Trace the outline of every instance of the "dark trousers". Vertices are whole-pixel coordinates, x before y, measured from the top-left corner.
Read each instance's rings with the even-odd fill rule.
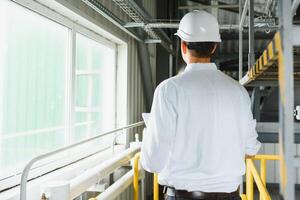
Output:
[[[218,198],[211,199],[213,198],[207,199],[202,199],[205,200],[240,200],[241,199],[238,195],[237,197],[225,198],[221,199],[219,198],[217,199]],[[194,199],[181,198],[168,196],[167,195],[166,200],[192,200]]]

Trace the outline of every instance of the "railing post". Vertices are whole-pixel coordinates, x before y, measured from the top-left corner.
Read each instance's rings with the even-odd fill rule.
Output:
[[[260,177],[265,187],[266,185],[266,161],[265,159],[261,159],[260,170]],[[265,197],[261,194],[260,195],[260,200],[264,200]]]
[[[158,175],[156,174],[154,174],[153,181],[153,200],[159,200],[159,190],[158,179]]]
[[[241,200],[247,200],[247,198],[245,194],[241,194],[243,195],[240,195]]]
[[[241,0],[239,2],[239,24],[240,22],[239,27],[239,79],[237,80],[241,80],[243,75],[243,22],[241,22],[242,15],[243,9],[243,1]]]
[[[253,174],[252,176],[250,165],[251,159],[246,159],[246,192],[247,200],[253,200],[253,195],[254,191],[253,186],[254,181],[253,178]]]
[[[139,178],[139,165],[140,153],[137,153],[134,158],[134,175],[133,184],[134,196],[134,200],[138,200],[139,198],[139,182],[138,184]]]

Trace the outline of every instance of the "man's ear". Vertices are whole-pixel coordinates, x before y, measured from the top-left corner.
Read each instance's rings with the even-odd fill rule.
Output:
[[[186,42],[181,41],[181,50],[183,54],[186,54],[187,52],[187,46]]]
[[[216,44],[215,42],[214,47],[211,53],[213,55],[215,52],[217,48],[217,42]]]

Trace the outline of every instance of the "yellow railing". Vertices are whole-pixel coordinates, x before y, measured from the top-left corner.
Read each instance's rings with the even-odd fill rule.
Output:
[[[269,160],[278,160],[281,158],[277,155],[256,155],[255,157],[250,159],[250,158],[246,159],[246,194],[241,195],[242,199],[243,200],[253,200],[254,198],[254,180],[256,184],[260,195],[260,200],[271,200],[270,194],[267,190],[266,185],[266,161]],[[260,175],[258,172],[253,161],[254,160],[260,160]]]
[[[254,182],[256,183],[260,196],[260,200],[271,200],[270,194],[267,190],[266,185],[266,162],[269,160],[280,160],[280,156],[278,155],[257,155],[252,158],[250,158],[246,159],[246,194],[241,194],[241,200],[254,200]],[[140,153],[138,153],[134,156],[133,165],[133,190],[134,200],[138,200],[139,198],[139,171],[140,171],[139,167]],[[153,178],[153,200],[159,200],[159,192],[158,175],[154,173]],[[260,162],[260,172],[259,174],[254,164],[254,160],[259,160]],[[97,198],[92,198],[89,200],[93,200]]]
[[[134,171],[133,183],[133,187],[134,193],[133,191],[134,196],[134,200],[138,200],[139,194],[139,182],[138,184],[139,178],[139,165],[140,153],[137,153],[134,158],[134,163],[133,167]]]
[[[158,179],[158,175],[156,174],[152,175],[154,176],[153,183],[153,200],[159,200],[159,188]]]
[[[264,74],[271,66],[278,61],[278,64],[280,64],[280,57],[282,57],[281,44],[280,32],[277,32],[275,35],[273,40],[271,41],[270,42],[267,47],[262,54],[257,60],[255,64],[248,70],[248,75],[250,80],[253,80],[258,77]]]
[[[134,200],[138,200],[139,198],[139,183],[138,185],[139,177],[139,165],[140,153],[138,153],[134,156],[133,167],[134,171],[133,184],[133,194]],[[159,191],[158,178],[157,174],[154,174],[153,177],[153,200],[159,200]]]
[[[271,200],[270,194],[267,190],[266,185],[266,164],[267,160],[278,160],[280,159],[279,155],[256,155],[255,157],[246,159],[246,194],[241,194],[241,200],[254,200],[254,182],[256,183],[260,196],[260,200]],[[154,174],[154,178],[153,183],[154,181],[153,190],[153,200],[159,200],[159,187],[157,178],[157,174]],[[260,162],[260,172],[259,174],[257,170],[254,163],[254,160],[259,160]],[[137,189],[133,189],[135,193],[138,193],[138,187],[137,185]],[[137,177],[135,173],[135,178],[138,182],[138,175],[137,173]],[[136,197],[139,195],[137,194],[133,195]],[[139,199],[135,199],[133,200],[137,200]]]
[[[244,200],[254,200],[254,182],[256,183],[260,196],[260,200],[271,200],[270,194],[267,190],[266,185],[266,180],[267,168],[266,170],[267,165],[266,165],[268,160],[280,160],[280,156],[278,155],[257,155],[252,158],[247,158],[246,161],[246,194],[241,194],[241,199]],[[139,187],[138,183],[139,177],[139,163],[140,153],[139,153],[135,155],[134,160],[134,178],[133,182],[134,194],[134,200],[138,200],[138,195]],[[157,174],[154,174],[153,183],[153,200],[159,200],[159,191],[158,178]],[[254,164],[254,160],[259,160],[260,162],[260,172],[259,174]]]

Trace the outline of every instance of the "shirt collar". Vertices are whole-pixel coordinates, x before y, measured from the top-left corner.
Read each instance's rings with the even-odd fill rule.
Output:
[[[215,63],[191,63],[187,65],[185,69],[185,72],[190,71],[205,70],[217,70],[217,67]]]

